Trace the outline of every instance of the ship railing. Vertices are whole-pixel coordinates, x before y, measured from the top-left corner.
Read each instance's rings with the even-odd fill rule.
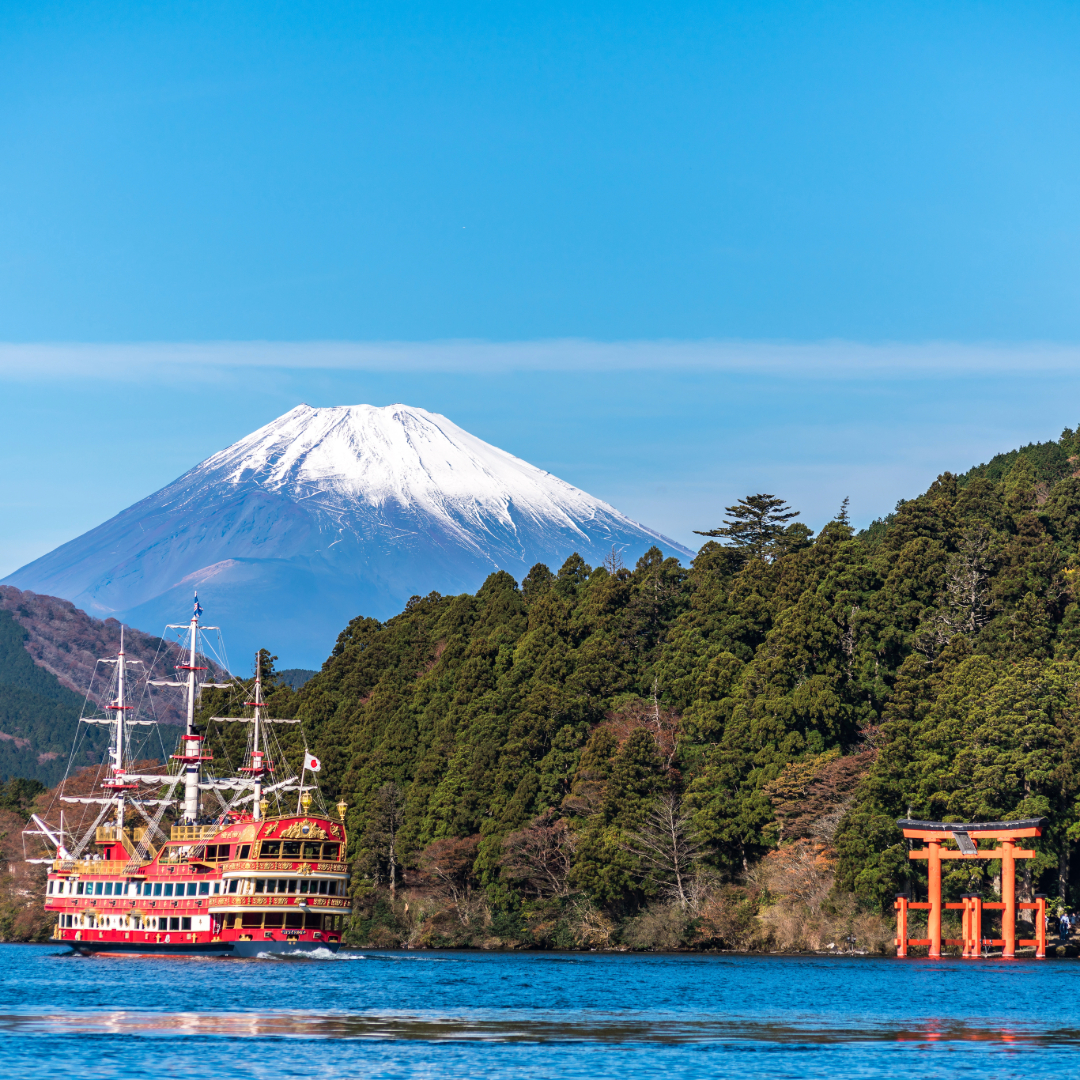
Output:
[[[127,861],[113,860],[72,860],[56,860],[53,867],[57,871],[61,871],[77,873],[81,875],[101,875],[120,876],[125,874],[125,869],[128,865]]]
[[[220,824],[212,825],[197,825],[193,826],[175,825],[171,827],[170,840],[175,841],[195,841],[213,838],[221,828]]]

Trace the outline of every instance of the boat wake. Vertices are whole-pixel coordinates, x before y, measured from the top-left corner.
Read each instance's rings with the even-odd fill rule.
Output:
[[[345,954],[335,953],[328,949],[320,948],[312,950],[298,950],[267,952],[259,952],[254,959],[267,960],[280,960],[284,959],[293,960],[299,959],[310,960],[364,960],[365,956],[358,954]]]

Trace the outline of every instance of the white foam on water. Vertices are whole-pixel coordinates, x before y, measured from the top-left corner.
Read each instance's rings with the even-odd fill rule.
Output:
[[[362,960],[366,958],[361,954],[348,954],[344,955],[336,953],[324,948],[320,948],[312,950],[297,950],[274,952],[259,952],[255,958],[260,959],[276,960],[285,958],[294,959],[333,960]]]

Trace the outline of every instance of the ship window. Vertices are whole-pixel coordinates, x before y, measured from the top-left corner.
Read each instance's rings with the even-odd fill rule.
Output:
[[[237,891],[239,883],[239,879],[232,879],[229,883],[228,893],[235,894]]]
[[[162,895],[162,883],[159,882],[154,884],[153,889],[153,895],[157,897]]]
[[[181,925],[180,929],[185,930],[191,930],[191,917],[182,917],[181,921]]]
[[[75,890],[76,888],[76,895],[82,895],[84,887],[83,883],[81,881],[76,883]]]
[[[318,859],[320,856],[320,844],[306,841],[303,845],[303,857],[306,859]]]
[[[47,893],[52,894],[54,891],[54,881],[49,882]]]
[[[302,929],[304,917],[303,913],[287,913],[285,917],[285,926],[289,929]]]
[[[250,852],[250,845],[243,845],[239,848],[238,859],[245,860],[249,858]]]
[[[297,890],[298,883],[296,879],[290,879],[287,884],[288,884],[288,892],[295,893]]]
[[[281,845],[279,841],[263,841],[260,854],[262,858],[275,857],[279,857]]]
[[[285,893],[289,891],[289,879],[278,879],[277,886],[277,893]]]
[[[164,884],[164,896],[168,897],[173,895],[173,883],[169,882]]]
[[[213,894],[216,895],[220,893],[221,886],[221,882],[215,882],[213,886]]]
[[[267,913],[264,917],[264,928],[281,928],[283,923],[283,915],[280,913]]]
[[[263,893],[265,888],[265,879],[255,879],[255,893]]]
[[[324,879],[319,881],[318,886],[318,890],[320,894],[326,894],[328,882]]]
[[[103,883],[99,881],[95,883],[95,895],[102,895],[103,891]]]
[[[338,882],[334,881],[330,881],[328,887],[328,891],[329,895],[336,895]]]
[[[210,884],[207,880],[199,883],[198,891],[199,895],[209,895],[210,891]]]
[[[189,882],[187,885],[187,895],[192,896],[196,895],[198,891],[198,883],[194,882]]]
[[[106,882],[105,885],[104,894],[108,896],[112,895],[112,889],[113,887],[111,882]]]
[[[322,855],[323,859],[329,861],[337,861],[339,852],[339,845],[336,843],[323,843]]]
[[[322,916],[319,914],[314,914],[308,913],[305,917],[305,925],[306,929],[313,930],[321,929],[321,924]]]
[[[302,894],[306,894],[308,891],[309,883],[306,879],[300,881],[299,886],[299,892]]]
[[[244,913],[242,917],[242,929],[255,929],[260,927],[262,923],[262,913]]]
[[[179,917],[170,917],[169,922],[169,930],[180,930],[180,921]]]
[[[298,857],[301,853],[301,841],[285,841],[282,846],[282,855],[287,856]]]

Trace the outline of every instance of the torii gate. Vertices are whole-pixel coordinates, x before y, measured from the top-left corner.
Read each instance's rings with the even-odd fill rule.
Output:
[[[965,958],[981,957],[982,911],[1002,910],[1002,938],[989,940],[989,944],[1002,947],[1002,957],[1014,958],[1016,946],[1035,946],[1037,958],[1044,958],[1046,951],[1046,896],[1038,893],[1034,903],[1017,903],[1015,891],[1015,860],[1034,858],[1037,852],[1015,848],[1016,839],[1041,836],[1044,818],[1007,822],[972,823],[933,822],[902,819],[897,822],[906,838],[923,840],[927,846],[909,852],[909,859],[926,859],[928,863],[928,902],[912,902],[906,893],[898,894],[895,905],[897,916],[897,957],[906,957],[909,946],[929,946],[929,957],[938,959],[942,953],[941,920],[943,907],[941,899],[941,861],[950,859],[1001,860],[1001,903],[984,903],[978,894],[966,894],[960,903],[945,903],[944,908],[963,911],[963,939],[946,939],[945,946],[961,946]],[[907,937],[908,912],[911,908],[928,910],[928,939],[911,939]],[[1017,908],[1036,911],[1036,938],[1017,941],[1015,934]],[[979,849],[978,841],[1000,840],[1000,847]],[[942,847],[949,842],[955,843],[956,849]]]

